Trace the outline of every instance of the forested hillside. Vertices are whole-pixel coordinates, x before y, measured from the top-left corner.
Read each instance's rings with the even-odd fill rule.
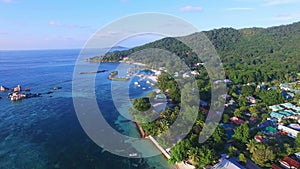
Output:
[[[267,28],[249,28],[237,30],[232,28],[225,28],[208,31],[203,32],[213,44],[223,63],[228,77],[236,83],[259,82],[263,82],[276,80],[281,81],[292,81],[300,71],[300,22],[298,22],[293,24]],[[174,38],[165,38],[160,40],[127,50],[108,53],[104,56],[97,56],[87,60],[91,62],[108,61],[118,61],[136,52],[150,48],[157,48],[169,51],[175,54],[187,63],[193,69],[194,64],[200,62],[193,52],[188,47],[178,40]],[[149,64],[151,60],[151,56],[145,54],[143,58],[133,58],[141,62]],[[182,38],[192,38],[201,34],[202,33],[195,33],[186,37],[179,37]]]

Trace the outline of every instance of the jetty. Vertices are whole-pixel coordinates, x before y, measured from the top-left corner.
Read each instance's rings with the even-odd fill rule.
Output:
[[[106,72],[108,70],[98,70],[98,71],[84,72],[80,72],[80,74],[94,74]]]
[[[146,135],[146,134],[139,123],[136,121],[133,122],[136,124],[137,128],[138,129],[141,136],[141,138],[143,138],[149,140],[162,154],[168,161],[171,157],[169,153],[169,152],[159,145],[159,144],[154,137],[150,135]],[[183,161],[181,162],[177,162],[175,165],[176,169],[195,169],[195,166],[194,166]]]
[[[146,136],[146,135],[140,124],[136,121],[134,121],[135,124],[137,128],[138,129],[141,136],[141,138],[145,138]]]
[[[149,139],[158,150],[162,153],[164,157],[168,160],[171,158],[170,154],[163,148],[162,148],[156,140],[150,135],[146,137],[145,138]]]
[[[167,160],[171,158],[169,153],[163,148],[162,148],[156,140],[150,135],[146,135],[146,134],[139,123],[136,121],[133,122],[136,124],[137,128],[138,129],[142,139],[143,138],[150,140],[155,147],[160,151]]]

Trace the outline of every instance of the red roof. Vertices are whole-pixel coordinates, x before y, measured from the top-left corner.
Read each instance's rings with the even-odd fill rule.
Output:
[[[235,123],[238,124],[244,124],[245,122],[245,121],[240,119],[237,117],[231,117],[230,120]]]
[[[275,164],[272,164],[271,168],[274,169],[284,169]]]
[[[264,141],[263,137],[259,135],[260,136],[255,136],[255,140],[258,142],[263,142]]]
[[[202,107],[200,107],[200,111],[201,110],[207,114],[210,112],[206,109]]]
[[[297,161],[287,156],[281,161],[279,162],[282,163],[287,164],[290,166],[288,167],[293,167],[298,169],[299,167],[300,169],[300,163]]]

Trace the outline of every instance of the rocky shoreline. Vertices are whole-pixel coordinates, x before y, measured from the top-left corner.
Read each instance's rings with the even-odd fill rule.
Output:
[[[19,86],[10,89],[10,88],[4,86],[0,86],[0,92],[5,92],[10,91],[7,96],[11,101],[19,101],[25,99],[37,97],[42,97],[42,94],[40,93],[30,93],[31,90],[29,88],[25,88],[23,91],[21,85],[17,85]],[[57,90],[61,89],[61,87],[54,87],[53,90]],[[47,95],[54,93],[51,91],[48,92],[44,94],[49,94]],[[48,96],[51,97],[53,96]]]

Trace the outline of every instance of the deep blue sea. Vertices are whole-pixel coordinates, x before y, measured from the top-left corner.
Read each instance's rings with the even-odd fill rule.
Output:
[[[5,92],[0,92],[0,118],[0,169],[133,169],[137,168],[144,169],[164,169],[169,168],[167,161],[161,155],[144,159],[131,159],[114,155],[103,149],[94,143],[83,130],[78,120],[74,109],[72,97],[78,97],[72,93],[72,81],[74,66],[80,51],[78,48],[73,50],[44,50],[22,51],[0,51],[0,84],[10,88],[15,87],[19,84],[24,88],[30,88],[32,93],[41,93],[43,97],[30,98],[15,102],[10,101],[7,97],[9,91]],[[109,72],[114,70],[118,67],[118,63],[102,63],[99,69],[104,69],[109,71],[97,74],[95,82],[96,87],[95,92],[98,104],[101,105],[101,112],[111,126],[126,135],[138,137],[139,134],[133,122],[127,120],[117,111],[113,105],[111,97],[111,82],[107,78]],[[122,87],[128,85],[130,86],[130,98],[145,96],[152,89],[151,85],[141,82],[142,87],[136,87],[133,82],[140,79],[135,79],[125,82],[114,82],[117,90]],[[83,79],[78,82],[84,84],[85,79],[96,75],[80,75]],[[126,111],[129,105],[126,101],[122,108]],[[81,66],[88,68],[91,64],[97,63],[85,63]],[[84,97],[86,93],[77,93],[79,97]],[[91,57],[98,54],[91,53],[85,57]],[[59,90],[52,90],[57,86],[62,88]],[[148,149],[155,149],[150,143]],[[121,70],[122,73],[127,70]],[[49,94],[46,92],[54,92]]]

